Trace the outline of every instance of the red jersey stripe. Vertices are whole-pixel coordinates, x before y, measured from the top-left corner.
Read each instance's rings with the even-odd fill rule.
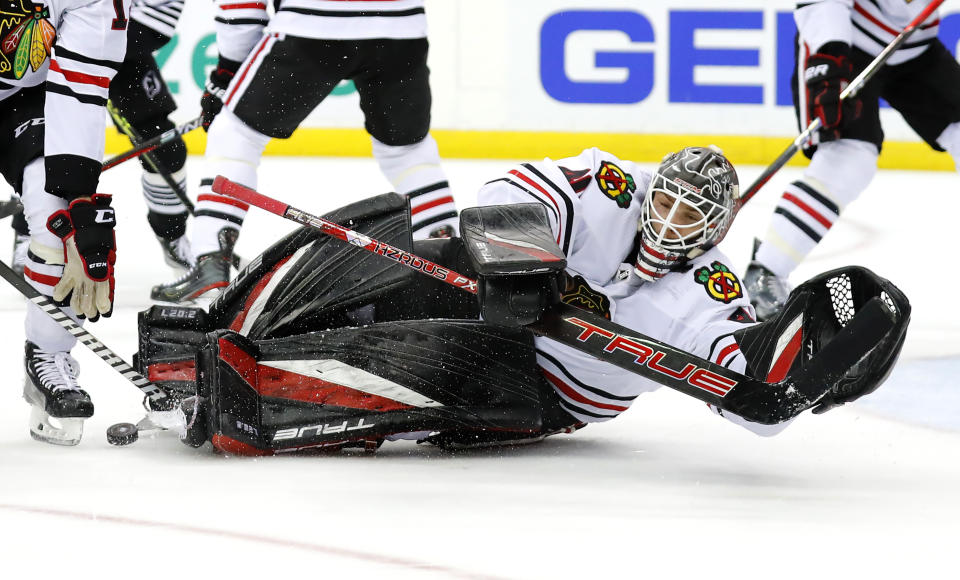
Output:
[[[255,50],[253,57],[248,60],[246,65],[238,78],[234,79],[233,88],[223,103],[229,105],[237,91],[239,87],[243,82],[246,76],[249,72],[254,62],[256,62],[260,54],[266,46],[269,40],[278,36],[275,33],[263,38],[258,46]]]
[[[67,81],[74,83],[94,85],[105,89],[109,89],[110,79],[107,77],[92,75],[61,68],[57,61],[58,60],[52,59],[48,69],[61,73]]]
[[[557,377],[541,366],[540,370],[549,381],[568,397],[580,403],[589,405],[596,408],[616,411],[620,412],[625,411],[628,407],[597,402],[589,399],[575,390]]]
[[[739,351],[738,343],[734,342],[729,345],[723,348],[718,354],[716,362],[721,365],[723,364],[725,358],[732,353]]]
[[[266,3],[260,2],[246,2],[244,3],[240,3],[220,5],[218,8],[221,10],[246,9],[259,9],[266,10]]]
[[[510,170],[508,173],[517,177],[543,194],[553,205],[556,209],[556,214],[558,217],[558,233],[556,239],[557,244],[559,245],[562,235],[561,229],[562,229],[559,218],[561,214],[560,208],[558,203],[552,195],[544,188],[530,178],[516,170]]]

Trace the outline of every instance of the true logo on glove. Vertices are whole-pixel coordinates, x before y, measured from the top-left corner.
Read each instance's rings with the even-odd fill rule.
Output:
[[[635,181],[631,175],[627,174],[616,165],[607,161],[603,161],[598,172],[596,174],[596,178],[598,185],[603,193],[616,202],[620,208],[628,208],[632,199],[632,194],[636,189]]]
[[[709,296],[713,299],[725,303],[729,303],[743,295],[741,283],[733,273],[724,264],[714,261],[709,268],[705,267],[700,268],[694,272],[695,281],[704,286]]]

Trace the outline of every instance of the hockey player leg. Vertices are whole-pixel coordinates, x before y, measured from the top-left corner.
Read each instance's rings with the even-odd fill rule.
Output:
[[[22,275],[24,270],[30,239],[29,227],[25,219],[22,208],[13,215],[11,226],[14,231],[14,235],[11,266],[14,271]]]
[[[372,138],[373,152],[384,174],[391,182],[397,192],[407,195],[410,199],[411,217],[414,239],[425,239],[431,237],[449,237],[457,235],[458,218],[456,208],[447,179],[440,165],[440,160],[436,142],[429,133],[422,141],[411,145],[391,146]]]
[[[190,269],[194,263],[189,241],[186,235],[186,226],[190,209],[184,199],[186,192],[186,146],[181,138],[151,152],[151,164],[141,157],[143,167],[142,184],[143,196],[148,209],[147,219],[162,249],[165,262],[172,268],[182,272]],[[174,124],[165,117],[157,119],[149,119],[140,123],[134,128],[141,139],[148,139],[174,128]]]
[[[245,185],[256,186],[256,173],[264,148],[270,139],[246,125],[227,108],[215,118],[208,133],[207,148],[207,178],[202,179],[191,237],[191,250],[196,259],[195,265],[181,278],[171,283],[153,287],[151,299],[168,302],[183,303],[194,301],[210,292],[218,292],[229,284],[230,270],[233,257],[233,250],[249,206],[243,202],[212,192],[213,176],[222,175]]]
[[[82,436],[83,420],[93,415],[94,408],[90,396],[78,385],[79,366],[69,354],[77,340],[30,301],[25,322],[26,337],[24,397],[32,407],[30,431],[34,439],[61,445],[76,445]],[[41,158],[30,163],[24,171],[24,214],[32,234],[23,275],[33,287],[46,296],[52,296],[54,288],[63,272],[63,253],[61,241],[46,229],[46,221],[49,215],[68,206],[65,201],[44,191],[44,164]],[[63,308],[64,312],[80,324],[71,308]]]
[[[790,184],[782,195],[773,216],[765,239],[756,245],[752,261],[744,276],[746,288],[760,320],[770,319],[782,307],[791,290],[787,280],[791,272],[822,239],[839,217],[842,210],[866,188],[876,173],[877,148],[872,143],[849,139],[844,139],[821,144],[802,178]]]

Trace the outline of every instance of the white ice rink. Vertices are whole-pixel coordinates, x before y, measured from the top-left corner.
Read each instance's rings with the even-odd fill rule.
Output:
[[[709,413],[703,404],[666,389],[641,397],[623,417],[527,448],[454,454],[410,443],[387,443],[374,456],[236,458],[188,448],[170,434],[144,438],[125,449],[108,446],[104,433],[108,425],[141,417],[140,393],[79,344],[74,352],[82,367],[81,381],[97,406],[79,447],[64,448],[33,442],[27,431],[28,407],[21,397],[24,302],[12,288],[0,283],[1,368],[7,380],[0,390],[0,579],[41,578],[461,578],[848,578],[959,578],[957,550],[960,532],[960,311],[957,307],[960,264],[956,260],[960,179],[955,173],[883,172],[795,275],[794,283],[839,264],[863,264],[900,285],[915,306],[903,359],[886,385],[861,401],[819,416],[805,414],[779,436],[764,440]],[[116,315],[87,328],[128,360],[136,348],[136,313],[147,307],[150,286],[172,279],[146,222],[135,163],[106,172],[100,190],[113,193],[119,217]],[[389,188],[372,159],[265,159],[259,189],[317,214]],[[798,171],[784,169],[742,213],[723,247],[739,271],[745,267],[753,235],[762,235],[780,190]],[[500,175],[509,162],[446,161],[459,207],[468,207],[479,184]],[[294,225],[252,208],[237,251],[252,258]],[[9,260],[10,229],[0,225],[0,259]],[[200,176],[200,160],[190,158],[191,192]],[[742,184],[750,183],[758,168],[740,168]]]

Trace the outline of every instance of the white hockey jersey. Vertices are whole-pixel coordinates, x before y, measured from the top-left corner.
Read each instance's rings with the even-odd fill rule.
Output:
[[[0,0],[0,102],[26,88],[45,83],[45,153],[48,191],[69,198],[93,193],[97,185],[104,148],[106,119],[105,110],[109,84],[124,59],[130,0]],[[51,183],[51,176],[63,176],[59,183]]]
[[[794,15],[804,50],[812,53],[828,42],[839,41],[852,45],[876,57],[912,21],[929,5],[930,0],[808,0],[799,3]],[[888,60],[889,65],[901,64],[921,54],[937,36],[940,20],[938,11],[934,11],[931,15]]]
[[[486,184],[478,193],[478,205],[491,205],[538,202],[546,205],[556,241],[568,258],[567,272],[574,282],[563,293],[563,301],[589,310],[626,327],[741,373],[747,363],[731,333],[754,321],[754,312],[740,282],[723,253],[715,247],[692,261],[685,270],[672,272],[655,282],[645,283],[633,272],[634,246],[643,198],[653,174],[594,147],[576,157],[523,164],[510,170],[505,177]],[[544,376],[554,387],[566,411],[579,420],[589,422],[609,420],[627,409],[638,395],[658,389],[659,384],[544,337],[536,337],[537,358]],[[753,431],[764,432],[765,426],[750,426]],[[724,415],[738,423],[746,423],[740,418]]]
[[[423,0],[280,0],[272,19],[267,13],[267,1],[215,0],[215,15],[218,51],[222,57],[236,61],[243,61],[265,33],[278,33],[305,38],[340,40],[353,40],[382,38],[399,39],[426,38],[427,24]]]
[[[131,18],[143,25],[154,30],[167,37],[172,37],[175,33],[175,29],[184,7],[184,0],[133,0],[131,10]]]

